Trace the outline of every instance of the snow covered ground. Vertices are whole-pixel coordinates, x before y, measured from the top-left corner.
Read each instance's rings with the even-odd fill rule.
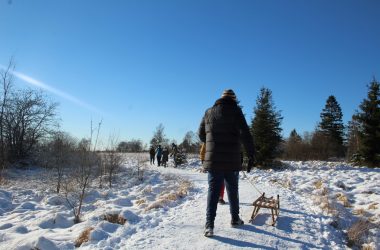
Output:
[[[213,239],[202,236],[205,219],[207,189],[207,174],[199,172],[200,162],[195,158],[189,159],[189,163],[176,169],[171,167],[165,168],[144,164],[144,181],[138,180],[136,172],[137,162],[133,156],[129,156],[112,189],[101,189],[93,187],[86,198],[82,214],[82,223],[73,224],[74,216],[62,197],[54,193],[54,187],[51,183],[52,174],[41,168],[15,169],[9,172],[9,182],[0,188],[0,249],[74,249],[76,241],[84,230],[88,232],[89,240],[81,245],[80,249],[232,249],[248,248],[269,249],[347,249],[346,231],[360,218],[366,218],[373,227],[365,238],[368,249],[379,249],[380,193],[380,169],[356,168],[340,163],[312,162],[287,162],[289,167],[280,171],[272,171],[255,169],[248,175],[241,174],[240,185],[240,206],[241,216],[246,224],[239,228],[230,228],[229,204],[218,206]],[[270,210],[262,209],[253,223],[247,223],[253,210],[252,203],[260,195],[252,185],[261,191],[266,192],[266,196],[280,195],[281,211],[276,226],[271,226]],[[114,215],[127,219],[124,225],[104,221],[104,215]]]

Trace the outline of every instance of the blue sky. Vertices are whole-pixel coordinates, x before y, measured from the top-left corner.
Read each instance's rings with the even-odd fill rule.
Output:
[[[6,65],[14,55],[18,75],[15,84],[19,88],[42,86],[46,89],[52,99],[60,103],[58,111],[61,119],[61,128],[78,137],[90,136],[90,120],[96,123],[103,119],[101,131],[103,139],[115,133],[120,140],[141,139],[148,143],[159,123],[164,124],[167,137],[180,141],[188,130],[196,131],[206,108],[210,107],[226,88],[234,89],[243,106],[247,121],[251,121],[254,107],[260,88],[264,86],[272,90],[277,109],[282,111],[284,137],[294,128],[299,132],[312,131],[320,119],[320,114],[329,95],[335,95],[342,108],[345,122],[350,118],[368,92],[366,86],[374,76],[380,79],[380,1],[373,0],[355,1],[300,0],[288,1],[222,1],[136,0],[132,1],[36,0],[0,0],[0,65]]]

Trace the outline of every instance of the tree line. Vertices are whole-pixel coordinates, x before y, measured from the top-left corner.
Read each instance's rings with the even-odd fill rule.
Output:
[[[334,95],[328,96],[325,105],[320,114],[321,119],[314,130],[300,135],[295,128],[290,133],[288,137],[283,138],[281,125],[283,118],[281,113],[274,104],[272,92],[270,89],[264,87],[260,89],[253,112],[253,116],[250,126],[251,132],[255,145],[256,165],[263,167],[269,167],[276,166],[276,160],[333,160],[331,161],[344,160],[359,165],[366,165],[370,167],[379,167],[380,161],[380,98],[379,83],[375,78],[369,83],[367,96],[360,104],[349,122],[346,126],[343,121],[343,113],[339,103]],[[189,130],[185,135],[179,146],[187,152],[192,153],[198,153],[200,148],[200,141],[197,134]],[[163,124],[159,124],[154,133],[150,143],[154,148],[160,145],[167,146],[176,141],[169,141],[164,132],[164,128]],[[132,140],[129,144],[138,144],[140,145],[139,152],[147,149],[142,147],[142,142],[137,140]]]
[[[265,167],[271,165],[275,159],[294,160],[345,160],[360,164],[374,167],[380,165],[380,116],[379,83],[375,78],[369,83],[367,96],[360,104],[347,125],[343,123],[343,114],[340,106],[335,96],[331,95],[327,98],[326,103],[320,114],[321,119],[314,131],[306,132],[301,136],[294,128],[287,138],[283,138],[281,125],[283,118],[280,111],[275,106],[271,90],[265,87],[261,88],[256,101],[250,126],[252,135],[255,143],[257,164]],[[49,100],[42,92],[29,89],[16,89],[13,85],[13,76],[14,64],[12,59],[7,67],[0,72],[1,87],[0,92],[0,166],[3,171],[8,165],[24,159],[39,158],[37,153],[41,152],[43,147],[56,139],[56,134],[60,132],[56,109],[58,104]],[[188,131],[178,146],[186,152],[191,153],[198,153],[200,145],[199,137],[192,131]],[[118,142],[115,147],[116,152],[141,152],[147,150],[147,145],[137,138],[129,141]],[[153,134],[150,144],[155,147],[160,144],[165,147],[173,143],[177,144],[176,140],[170,140],[165,136],[163,124],[159,124]]]
[[[257,161],[260,166],[270,166],[275,159],[296,160],[345,160],[360,165],[366,165],[370,167],[380,167],[380,84],[375,78],[369,83],[367,97],[360,104],[358,108],[346,126],[343,122],[343,114],[340,106],[335,96],[331,95],[327,98],[326,103],[320,114],[321,119],[314,131],[306,133],[302,136],[297,133],[296,129],[292,130],[288,138],[284,139],[281,134],[282,130],[281,125],[282,117],[279,111],[277,111],[272,98],[272,92],[266,88],[262,88],[256,102],[254,110],[254,117],[251,124],[251,131],[255,142]]]

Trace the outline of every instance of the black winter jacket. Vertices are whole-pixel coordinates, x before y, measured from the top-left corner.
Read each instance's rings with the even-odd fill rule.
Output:
[[[198,133],[201,141],[206,143],[206,152],[204,164],[204,168],[207,170],[218,171],[239,171],[242,169],[241,162],[241,144],[242,142],[249,157],[254,155],[254,148],[253,139],[251,135],[246,121],[241,109],[233,99],[229,98],[222,98],[217,100],[213,107],[209,108],[205,113],[200,125]]]

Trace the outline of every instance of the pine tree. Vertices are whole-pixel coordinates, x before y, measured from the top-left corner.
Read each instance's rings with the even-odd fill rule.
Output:
[[[359,122],[359,137],[360,139],[359,152],[364,162],[370,166],[376,167],[374,166],[380,167],[380,85],[378,81],[377,83],[375,77],[368,87],[368,93],[367,98],[363,100],[359,107],[360,111],[355,115],[355,119]]]
[[[260,94],[257,99],[256,104],[254,108],[254,118],[252,119],[251,130],[253,137],[255,145],[256,155],[256,159],[259,165],[266,166],[272,162],[279,153],[278,149],[283,137],[281,135],[282,129],[280,126],[282,119],[283,119],[279,111],[276,111],[272,97],[272,91],[264,87],[260,89]]]
[[[284,158],[290,160],[298,160],[303,159],[303,153],[302,139],[295,129],[293,129],[290,134],[284,145]]]
[[[293,142],[297,143],[302,141],[302,140],[301,136],[297,133],[296,129],[293,129],[291,132],[288,140],[292,142]]]
[[[328,97],[325,106],[320,115],[322,121],[319,123],[318,130],[325,139],[326,137],[326,141],[324,144],[327,158],[334,157],[344,157],[344,145],[343,147],[344,139],[344,125],[342,120],[343,116],[342,111],[339,104],[334,96],[332,95]]]

